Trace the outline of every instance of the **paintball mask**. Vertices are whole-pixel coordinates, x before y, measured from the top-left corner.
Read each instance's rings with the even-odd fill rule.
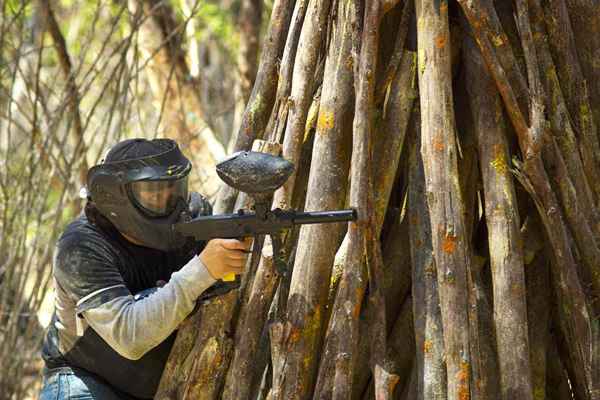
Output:
[[[131,139],[119,143],[110,150],[104,162],[91,168],[88,173],[87,182],[88,193],[100,213],[104,216],[121,232],[148,247],[166,251],[173,250],[184,245],[184,241],[173,233],[172,225],[177,222],[191,218],[189,205],[190,197],[188,191],[188,176],[191,169],[191,163],[182,153],[175,141],[168,139],[155,139],[151,141],[143,139]]]

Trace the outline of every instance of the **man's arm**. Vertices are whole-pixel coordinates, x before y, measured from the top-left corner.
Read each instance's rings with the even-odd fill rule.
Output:
[[[198,296],[216,281],[201,261],[199,256],[195,256],[180,270],[172,274],[170,281],[149,296],[136,301],[132,295],[117,297],[97,307],[84,311],[83,315],[90,326],[117,352],[124,357],[133,360],[140,359],[143,355],[166,339],[178,326],[193,309]]]
[[[205,248],[199,256],[194,256],[183,268],[172,274],[170,281],[149,296],[136,301],[131,294],[116,297],[97,306],[85,309],[82,313],[89,325],[117,352],[125,358],[136,360],[166,339],[178,326],[193,309],[198,296],[216,281],[231,273],[241,274],[247,258],[250,241],[239,241],[235,239],[215,239],[208,242]]]

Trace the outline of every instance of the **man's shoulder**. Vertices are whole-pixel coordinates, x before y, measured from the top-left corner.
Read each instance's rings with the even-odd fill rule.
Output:
[[[71,261],[75,258],[81,261],[87,261],[92,260],[100,262],[104,260],[113,263],[118,256],[119,252],[118,245],[110,237],[107,233],[87,220],[86,215],[81,215],[68,224],[56,243],[55,263],[55,267],[68,266],[74,267],[81,263],[66,262]]]
[[[83,213],[69,223],[65,228],[61,236],[60,240],[67,238],[69,238],[74,235],[84,234],[87,235],[102,235],[102,231],[88,220],[84,213]]]
[[[123,256],[117,244],[102,230],[89,222],[84,216],[80,216],[68,225],[59,239],[56,246],[53,262],[53,272],[56,283],[65,291],[78,300],[107,286],[122,285],[123,281],[120,272]]]
[[[100,228],[91,223],[84,214],[82,214],[67,225],[58,240],[57,245],[58,249],[69,249],[78,246],[84,246],[92,244],[100,244],[114,246],[114,242],[107,233]]]

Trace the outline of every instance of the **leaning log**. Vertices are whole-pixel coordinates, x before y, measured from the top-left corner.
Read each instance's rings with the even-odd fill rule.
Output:
[[[493,283],[493,291],[494,321],[498,352],[502,399],[532,399],[531,375],[529,359],[529,352],[525,282],[522,242],[520,234],[520,219],[512,175],[509,168],[510,157],[506,132],[502,116],[501,101],[494,83],[489,76],[477,49],[471,40],[465,43],[466,83],[478,141],[478,150],[484,187],[485,219],[487,224],[490,259]]]
[[[416,356],[414,365],[415,379],[413,383],[416,400],[447,400],[447,384],[446,363],[444,357],[443,327],[439,301],[437,273],[432,249],[431,228],[427,203],[423,162],[420,149],[421,145],[420,133],[416,138],[411,150],[410,162],[411,168],[409,177],[408,216],[410,224],[410,242],[412,269],[412,284],[413,310],[416,350]],[[420,117],[417,121],[417,132],[420,132]]]
[[[470,391],[470,378],[471,360],[470,356],[467,293],[467,272],[471,261],[466,234],[464,218],[464,207],[458,180],[457,151],[454,127],[454,121],[448,16],[448,4],[445,0],[434,2],[418,0],[416,4],[418,33],[419,81],[421,112],[421,149],[425,172],[426,194],[430,215],[433,253],[436,266],[448,377],[448,399],[455,400],[468,398]]]

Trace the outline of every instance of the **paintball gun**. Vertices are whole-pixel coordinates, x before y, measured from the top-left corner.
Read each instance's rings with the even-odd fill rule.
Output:
[[[192,238],[197,241],[218,238],[237,238],[267,234],[271,236],[274,265],[280,274],[285,273],[285,264],[281,259],[282,244],[281,239],[282,232],[297,225],[342,222],[356,220],[357,216],[355,209],[324,211],[300,212],[293,210],[270,209],[270,197],[274,191],[285,183],[294,170],[294,165],[285,159],[265,153],[250,151],[236,153],[216,165],[216,170],[219,177],[230,186],[249,195],[254,201],[253,210],[240,209],[236,213],[217,215],[201,216],[174,224],[173,229],[175,234],[182,238]],[[218,285],[204,296],[203,299],[221,294],[239,286],[239,279],[232,274],[222,280],[232,283]]]

